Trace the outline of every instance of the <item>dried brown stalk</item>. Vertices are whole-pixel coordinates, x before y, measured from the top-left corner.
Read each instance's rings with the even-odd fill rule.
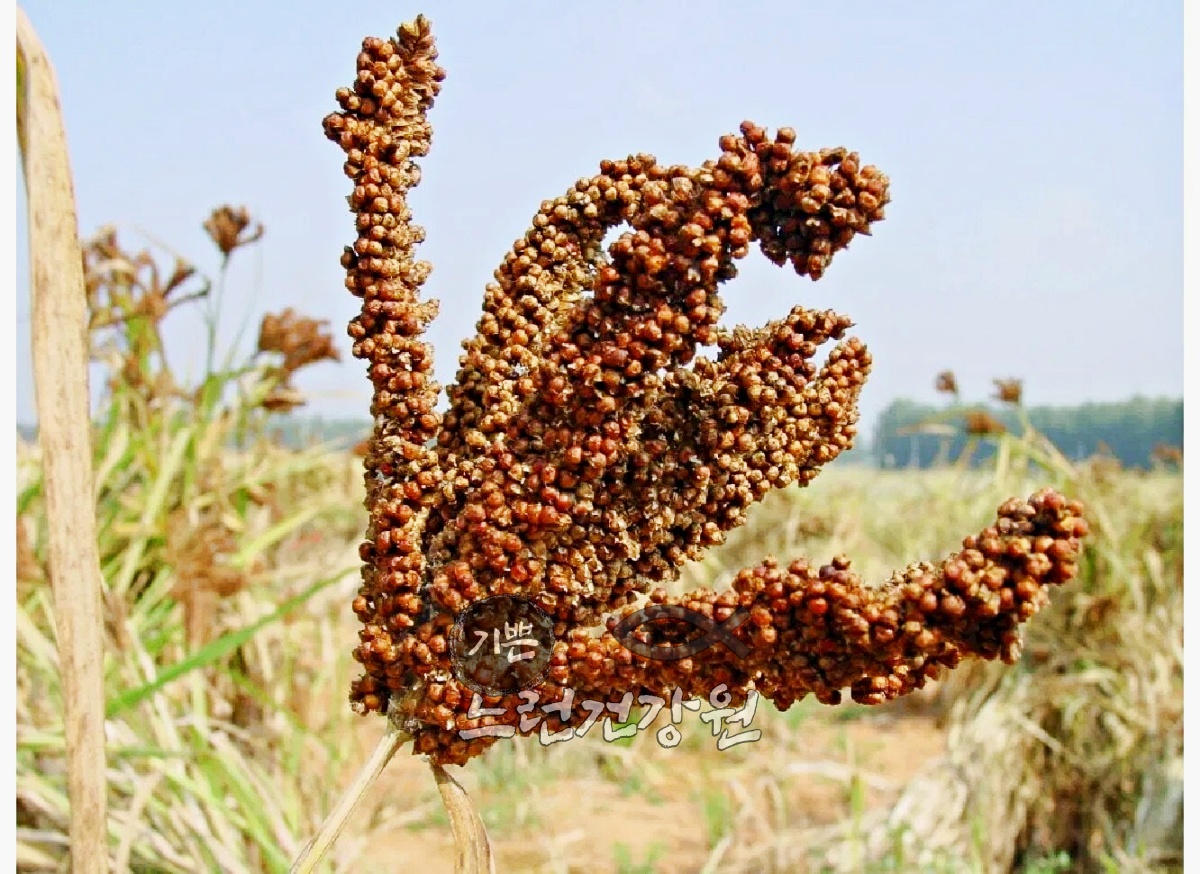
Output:
[[[461,785],[440,765],[433,763],[431,765],[450,823],[456,846],[455,870],[464,874],[495,874],[495,862],[485,827],[473,803]]]
[[[94,874],[108,869],[104,720],[102,579],[97,546],[88,385],[87,304],[70,165],[54,69],[24,10],[17,8],[17,52],[24,79],[18,97],[18,132],[29,212],[34,379],[49,531],[49,565],[62,679],[70,809],[71,869],[78,874]]]
[[[340,834],[365,792],[372,786],[401,745],[410,738],[395,719],[389,719],[384,733],[369,759],[342,795],[334,809],[328,814],[315,835],[305,846],[290,869],[290,874],[311,874]]]

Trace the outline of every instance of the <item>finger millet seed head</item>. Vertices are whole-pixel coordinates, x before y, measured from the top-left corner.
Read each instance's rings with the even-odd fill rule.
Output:
[[[224,258],[228,259],[234,251],[261,238],[263,231],[262,223],[253,223],[249,211],[244,207],[233,208],[227,204],[213,210],[209,218],[204,222],[203,227]]]
[[[344,150],[358,237],[342,254],[349,290],[362,299],[362,313],[350,324],[354,355],[369,362],[375,424],[365,460],[369,527],[362,547],[363,584],[352,606],[363,625],[355,656],[364,668],[350,695],[359,712],[398,709],[419,753],[461,765],[495,740],[459,738],[473,694],[452,674],[447,639],[460,611],[490,594],[529,597],[555,620],[555,650],[537,691],[543,704],[565,696],[613,701],[628,693],[704,695],[723,683],[739,702],[754,688],[783,708],[809,694],[833,703],[847,686],[856,700],[875,704],[907,693],[966,656],[1013,660],[1019,651],[1018,625],[1046,602],[1045,587],[1070,579],[1085,526],[1078,506],[1049,491],[1001,506],[997,523],[940,564],[914,564],[878,588],[863,585],[843,556],[818,569],[799,559],[784,567],[771,560],[739,573],[730,592],[698,591],[674,599],[656,587],[654,603],[678,603],[721,622],[742,606],[752,617],[732,632],[751,648],[746,659],[719,645],[674,663],[646,660],[617,642],[610,630],[650,589],[679,577],[681,567],[721,541],[771,489],[809,481],[855,439],[858,399],[872,360],[845,315],[795,306],[785,317],[757,329],[721,327],[721,289],[754,244],[772,261],[818,280],[836,252],[883,217],[888,177],[844,148],[802,152],[790,127],[773,134],[751,122],[718,140],[720,155],[697,168],[662,165],[645,153],[601,162],[598,173],[541,205],[528,232],[514,244],[487,287],[477,335],[467,342],[444,418],[437,414],[432,349],[418,338],[436,311],[417,295],[431,268],[413,255],[425,232],[412,223],[405,195],[421,178],[414,160],[429,152],[431,129],[425,117],[444,77],[427,21],[419,17],[390,40],[365,39],[353,84],[336,92],[341,111],[325,118],[325,133]],[[639,634],[652,645],[682,640],[687,630],[657,622]],[[484,719],[516,725],[516,694],[484,699],[506,715]],[[628,227],[604,252],[604,235],[622,223]],[[828,340],[836,343],[820,367],[813,360]],[[699,346],[717,346],[717,360],[696,355]],[[559,727],[587,717],[578,707]]]
[[[954,371],[946,370],[938,373],[936,377],[935,384],[936,392],[957,395],[959,390]]]
[[[993,382],[996,388],[996,398],[1002,402],[1017,405],[1021,403],[1023,388],[1023,383],[1021,379],[994,379]]]

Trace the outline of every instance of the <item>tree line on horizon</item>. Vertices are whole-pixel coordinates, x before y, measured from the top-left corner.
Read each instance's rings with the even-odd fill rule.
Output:
[[[1136,397],[1126,401],[1062,406],[1028,407],[1023,412],[1031,425],[1050,439],[1067,458],[1078,462],[1097,455],[1112,457],[1128,468],[1146,469],[1173,460],[1183,444],[1183,400]],[[994,431],[999,426],[1018,435],[1022,430],[1022,410],[1006,404],[956,404],[941,407],[901,398],[893,401],[880,415],[871,433],[843,456],[842,463],[877,466],[884,469],[927,468],[961,459],[971,442],[975,443],[971,458],[973,464],[986,464],[994,455],[996,442],[978,433],[978,422],[987,420]],[[296,447],[325,443],[336,449],[348,451],[370,434],[370,419],[345,418],[331,419],[311,415],[289,414],[275,417],[273,435],[280,444]],[[25,440],[36,440],[36,426],[18,425],[18,435]]]
[[[961,459],[973,441],[972,464],[987,464],[994,455],[996,440],[989,439],[1003,430],[1019,435],[1024,427],[1023,416],[1033,428],[1048,437],[1069,460],[1081,461],[1098,456],[1113,458],[1126,468],[1143,469],[1176,462],[1181,458],[1183,441],[1183,399],[1135,397],[1125,401],[1062,406],[1044,406],[1021,408],[1008,404],[955,404],[943,407],[898,398],[885,409],[875,424],[870,449],[871,461],[883,468],[926,468]]]

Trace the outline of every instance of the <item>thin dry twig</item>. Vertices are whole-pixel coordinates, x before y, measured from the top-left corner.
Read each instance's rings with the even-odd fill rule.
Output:
[[[388,719],[386,730],[369,759],[351,784],[341,796],[337,804],[322,823],[314,837],[307,843],[290,869],[290,874],[311,874],[336,840],[365,793],[375,782],[401,745],[411,739],[396,720]]]
[[[18,96],[18,133],[27,195],[32,296],[32,345],[36,406],[44,468],[44,485],[49,531],[49,564],[62,677],[70,807],[71,870],[79,874],[107,871],[104,711],[102,587],[94,507],[88,380],[87,305],[71,173],[55,74],[44,49],[23,9],[17,8],[17,52],[23,68],[23,90]]]

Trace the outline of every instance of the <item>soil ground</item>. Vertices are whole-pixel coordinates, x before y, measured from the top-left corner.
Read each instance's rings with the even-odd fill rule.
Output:
[[[799,715],[759,711],[751,727],[764,729],[762,740],[718,752],[708,726],[687,712],[681,727],[686,741],[672,750],[658,748],[650,729],[622,747],[589,737],[542,749],[533,738],[500,742],[481,759],[464,768],[449,769],[475,799],[489,830],[499,872],[659,872],[665,874],[702,871],[715,846],[732,830],[774,832],[834,823],[888,801],[923,765],[943,752],[945,740],[930,698],[898,708],[804,707]],[[378,833],[352,870],[453,873],[453,841],[424,758],[401,754],[372,792],[391,798],[398,824]],[[363,759],[378,738],[381,726],[365,720],[358,733]]]

